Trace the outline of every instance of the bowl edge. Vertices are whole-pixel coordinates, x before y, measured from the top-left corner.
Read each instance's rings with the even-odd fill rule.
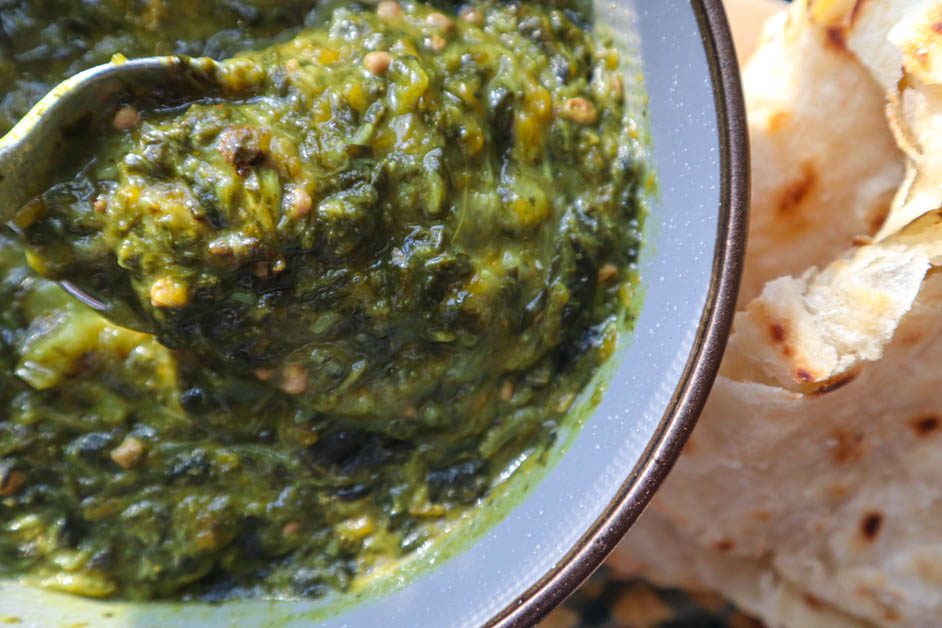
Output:
[[[717,239],[707,303],[700,321],[694,346],[674,395],[660,422],[657,436],[645,452],[641,460],[603,512],[557,566],[488,621],[486,625],[504,627],[533,625],[563,601],[598,568],[641,514],[678,457],[704,406],[720,366],[736,307],[748,228],[749,180],[749,144],[744,101],[739,76],[739,66],[722,0],[690,0],[697,19],[711,75],[719,133],[721,183]]]

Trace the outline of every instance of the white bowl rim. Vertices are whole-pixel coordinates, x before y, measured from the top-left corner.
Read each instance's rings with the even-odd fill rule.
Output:
[[[564,557],[524,593],[486,622],[488,626],[532,626],[562,602],[597,569],[641,514],[678,457],[704,406],[718,371],[735,312],[748,231],[749,179],[749,140],[737,57],[722,0],[690,0],[699,28],[709,69],[716,108],[721,188],[718,223],[712,273],[708,294],[691,353],[654,437],[631,473],[599,516]]]

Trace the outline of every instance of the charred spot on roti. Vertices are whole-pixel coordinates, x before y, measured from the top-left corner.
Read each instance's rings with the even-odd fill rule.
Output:
[[[722,539],[713,543],[713,548],[718,551],[723,552],[730,552],[736,547],[733,541],[729,539]]]
[[[817,597],[810,593],[804,592],[802,596],[803,601],[811,608],[816,609],[820,609],[825,606],[823,602]]]
[[[932,414],[921,416],[912,421],[913,428],[918,436],[925,437],[937,431],[942,424],[942,420],[937,416]]]
[[[810,195],[816,186],[819,178],[814,164],[807,162],[802,166],[799,176],[786,185],[780,192],[776,206],[776,214],[781,217],[793,216],[797,214],[800,207]]]
[[[793,348],[785,342],[788,336],[788,330],[784,323],[774,321],[769,324],[769,335],[773,343],[780,346],[780,350],[784,357],[788,358],[793,355]]]
[[[883,515],[878,512],[873,512],[866,515],[861,522],[861,532],[863,537],[869,541],[873,541],[878,536],[883,524]]]
[[[809,383],[814,381],[814,375],[805,367],[796,367],[793,374],[796,382],[803,383]]]
[[[863,456],[865,452],[865,434],[862,432],[852,432],[839,427],[832,431],[826,443],[830,451],[831,459],[837,464],[841,465],[860,460]]]
[[[868,235],[872,236],[878,232],[885,222],[891,209],[892,200],[892,196],[878,198],[876,203],[868,220]]]
[[[856,379],[858,373],[855,371],[848,371],[832,378],[823,385],[815,390],[812,394],[816,396],[821,396],[842,388]]]
[[[845,35],[845,29],[841,26],[830,26],[825,29],[826,39],[828,47],[842,53],[848,52],[847,51]]]

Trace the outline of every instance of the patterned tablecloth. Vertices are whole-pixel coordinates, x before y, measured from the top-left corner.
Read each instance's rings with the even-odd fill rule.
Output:
[[[556,610],[541,624],[541,628],[656,628],[760,628],[762,623],[739,612],[721,597],[707,593],[698,593],[656,588],[642,581],[618,579],[604,566],[560,608]],[[757,43],[761,22],[771,13],[781,8],[781,0],[724,0],[726,6],[740,59],[748,58]]]
[[[762,628],[761,622],[741,613],[719,596],[708,593],[693,593],[670,589],[660,589],[638,580],[623,581],[615,578],[604,566],[562,606],[556,610],[541,624],[542,628]]]

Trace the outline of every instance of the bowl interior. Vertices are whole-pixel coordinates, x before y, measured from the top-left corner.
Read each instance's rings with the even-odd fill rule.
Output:
[[[98,626],[233,625],[303,625],[314,619],[333,625],[476,625],[502,618],[534,617],[541,610],[517,603],[531,587],[573,559],[585,540],[583,536],[630,493],[638,496],[653,489],[655,481],[640,472],[655,452],[653,445],[678,436],[665,431],[679,397],[691,388],[685,378],[692,356],[702,350],[704,321],[715,296],[714,262],[727,236],[723,208],[723,157],[709,56],[695,7],[689,0],[596,2],[597,21],[616,32],[619,45],[629,52],[639,47],[649,101],[650,128],[659,190],[648,216],[641,271],[645,297],[634,331],[623,336],[603,399],[571,439],[559,439],[567,447],[542,478],[523,478],[520,483],[536,484],[506,517],[449,559],[429,557],[442,563],[411,578],[406,575],[393,581],[388,591],[325,616],[325,609],[336,601],[288,602],[246,601],[219,605],[164,605],[102,604],[4,582],[0,591],[0,616],[18,617],[26,624],[50,626],[83,622]],[[647,498],[641,497],[629,514],[637,515]],[[711,380],[711,368],[700,379]],[[643,474],[648,485],[638,486]]]

